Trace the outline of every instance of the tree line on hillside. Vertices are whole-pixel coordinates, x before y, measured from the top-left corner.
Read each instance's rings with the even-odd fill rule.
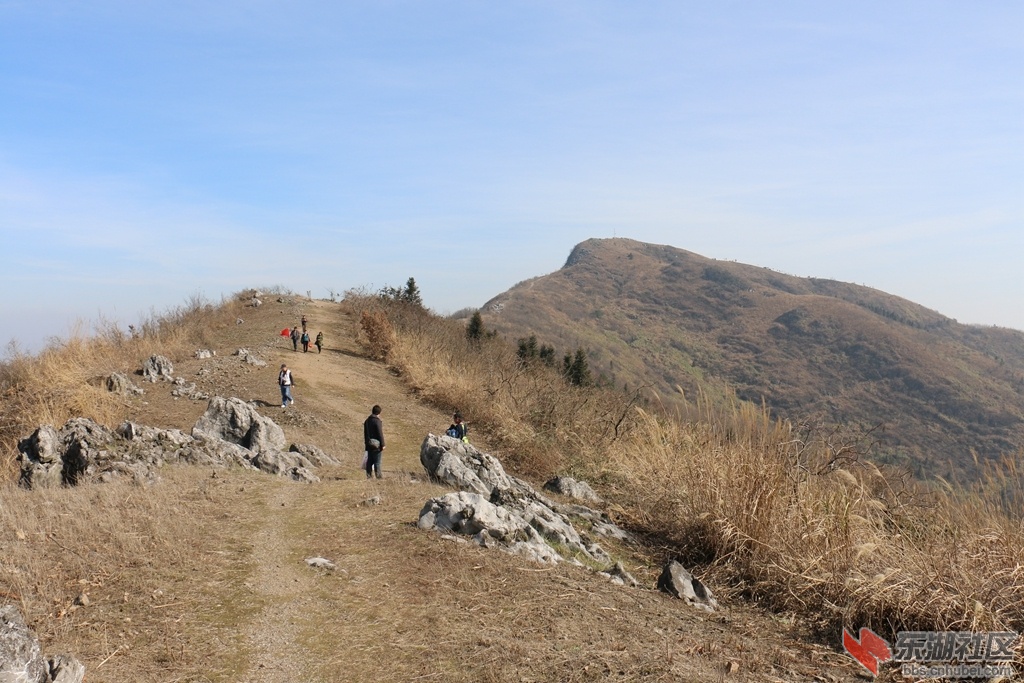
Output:
[[[586,387],[595,385],[585,350],[578,346],[574,353],[568,352],[564,354],[560,368],[562,374],[568,383],[575,386]],[[552,368],[556,367],[556,351],[554,347],[546,344],[540,344],[535,334],[531,334],[528,338],[517,338],[517,357],[525,364],[538,363]],[[466,328],[467,338],[476,343],[498,336],[496,330],[486,330],[481,314],[478,309],[472,315]]]
[[[562,375],[570,385],[585,387],[593,386],[595,382],[589,366],[586,352],[581,346],[573,353],[568,352],[564,354],[560,368]],[[538,363],[552,368],[556,367],[556,351],[554,347],[546,344],[540,344],[535,334],[531,334],[528,338],[517,338],[517,357],[525,364]],[[466,328],[467,338],[476,343],[497,337],[497,330],[486,330],[481,314],[478,309],[471,316]]]

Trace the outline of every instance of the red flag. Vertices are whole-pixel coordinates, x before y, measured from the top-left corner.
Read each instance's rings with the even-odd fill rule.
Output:
[[[287,337],[290,335],[290,331],[287,327],[281,331],[280,336],[284,336]]]

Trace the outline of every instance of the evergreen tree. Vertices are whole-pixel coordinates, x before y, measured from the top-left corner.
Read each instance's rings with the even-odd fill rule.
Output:
[[[518,347],[517,356],[524,361],[531,361],[539,357],[538,342],[535,334],[531,334],[529,338],[521,338],[517,340]]]
[[[467,338],[472,341],[479,341],[485,336],[485,330],[481,315],[479,310],[474,312],[467,326],[466,331]]]
[[[386,285],[380,290],[378,294],[380,298],[390,302],[405,303],[420,308],[424,308],[421,294],[414,278],[410,276],[404,288]]]
[[[389,301],[400,301],[402,294],[402,289],[393,287],[386,285],[379,291],[378,296],[382,299]]]
[[[401,295],[401,299],[405,302],[418,307],[423,308],[423,303],[419,289],[413,277],[408,278],[405,289]]]
[[[541,345],[539,351],[538,356],[543,363],[550,367],[554,367],[556,354],[554,347],[549,345]]]
[[[589,386],[593,384],[593,381],[586,354],[582,348],[578,348],[572,360],[568,362],[568,369],[567,376],[570,383],[576,386]],[[568,353],[565,359],[569,359]]]

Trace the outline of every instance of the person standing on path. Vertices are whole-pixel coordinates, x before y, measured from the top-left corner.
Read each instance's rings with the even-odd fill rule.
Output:
[[[321,353],[322,349],[324,336],[321,330],[317,335],[315,339],[315,345],[317,349],[318,354]]]
[[[375,471],[376,479],[382,479],[381,466],[382,451],[385,447],[382,420],[380,416],[382,410],[379,405],[374,405],[371,410],[371,414],[364,422],[364,446],[367,453],[366,470],[367,479],[371,479]]]
[[[292,331],[291,329],[290,337],[293,343],[293,350],[297,351],[298,347],[298,343],[300,336],[297,326],[293,326]]]
[[[307,330],[307,318],[304,314],[301,318],[302,333],[303,332],[304,334]]]
[[[301,341],[303,348],[304,353],[308,352],[310,343],[310,335],[306,332],[304,330],[301,336]]]
[[[291,394],[291,389],[293,385],[293,380],[292,375],[286,364],[282,364],[279,374],[278,381],[280,387],[282,399],[282,409],[290,404],[294,404],[294,400]]]

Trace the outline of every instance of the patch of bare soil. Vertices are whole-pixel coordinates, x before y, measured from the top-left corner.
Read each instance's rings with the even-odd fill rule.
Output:
[[[67,616],[63,629],[43,629],[45,651],[74,650],[89,668],[89,681],[251,681],[255,683],[386,680],[405,681],[824,681],[857,680],[856,665],[837,649],[808,642],[795,624],[737,603],[708,616],[653,590],[658,568],[645,551],[616,545],[608,548],[646,587],[639,589],[620,588],[584,569],[566,564],[548,567],[418,530],[414,524],[425,501],[447,490],[425,481],[417,454],[424,435],[445,429],[449,416],[419,402],[386,368],[363,358],[353,344],[352,323],[335,303],[270,298],[264,306],[247,312],[244,323],[215,334],[215,359],[176,359],[176,372],[209,393],[259,401],[263,412],[282,425],[290,442],[315,444],[343,461],[339,467],[320,470],[321,482],[307,485],[245,471],[193,471],[169,477],[156,487],[185,487],[197,493],[195,507],[177,503],[178,541],[195,552],[175,552],[175,584],[183,597],[191,576],[196,582],[188,598],[163,606],[167,578],[137,572],[132,595],[158,597],[124,601],[117,613],[149,630],[121,629],[125,648],[90,641],[88,608]],[[133,402],[131,418],[145,424],[189,429],[207,402],[170,397],[170,384],[146,385],[147,395]],[[368,481],[357,465],[362,453],[362,423],[374,403],[382,405],[387,442],[383,481]],[[306,314],[312,336],[323,329],[327,345],[322,354],[295,352],[280,332]],[[295,405],[282,410],[275,376],[281,363],[288,363],[296,376]],[[132,568],[111,568],[104,589],[113,600]],[[244,346],[268,363],[252,367],[231,353]],[[311,568],[303,560],[319,555],[337,564],[336,570]],[[134,647],[132,639],[161,643],[150,648]],[[143,562],[159,562],[159,548]],[[145,618],[157,612],[174,618]]]

